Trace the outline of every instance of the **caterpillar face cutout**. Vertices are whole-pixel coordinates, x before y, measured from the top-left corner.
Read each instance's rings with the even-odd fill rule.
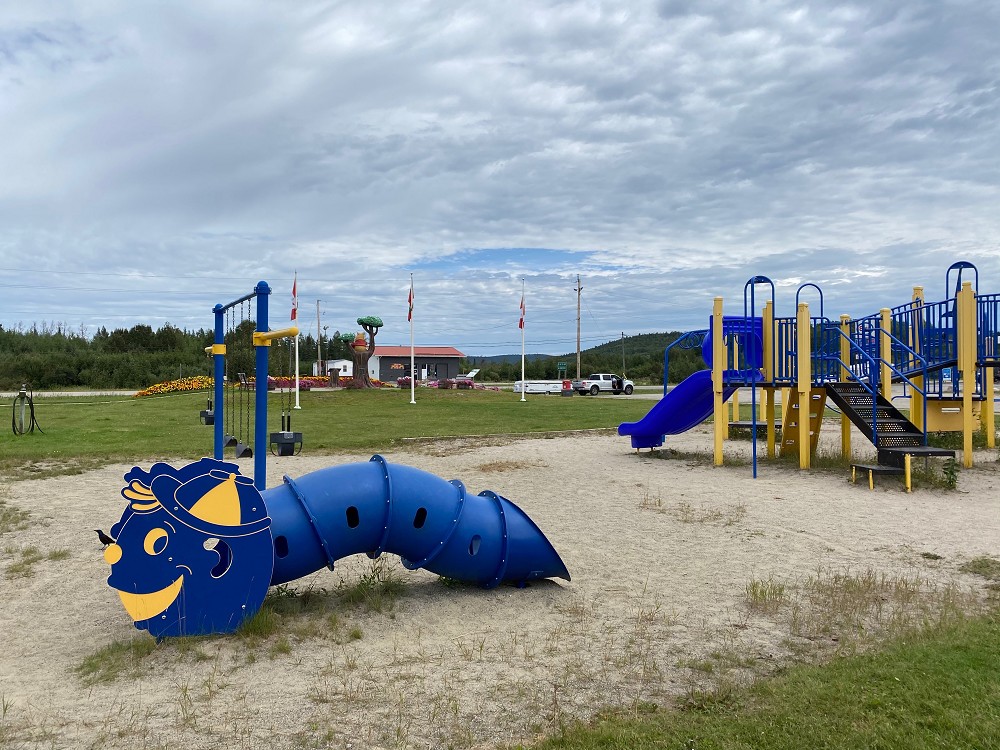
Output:
[[[197,635],[232,631],[259,609],[270,583],[273,566],[273,550],[266,507],[251,479],[240,475],[237,465],[207,458],[179,469],[158,462],[148,472],[136,467],[126,474],[122,495],[129,503],[119,521],[110,529],[115,541],[103,553],[112,570],[107,583],[117,591],[124,607],[138,629],[146,630],[156,637]]]

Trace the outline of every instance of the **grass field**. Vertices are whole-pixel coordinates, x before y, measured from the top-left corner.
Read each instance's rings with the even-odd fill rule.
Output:
[[[1000,666],[995,645],[1000,642],[1000,619],[993,615],[901,637],[876,653],[845,658],[823,666],[796,666],[780,676],[759,682],[749,689],[700,695],[678,710],[653,710],[639,706],[634,712],[605,716],[586,726],[568,727],[561,735],[539,745],[540,750],[649,750],[665,748],[691,750],[764,748],[776,750],[881,748],[915,750],[935,748],[1000,748]]]
[[[313,453],[350,451],[375,452],[413,438],[450,436],[556,432],[586,429],[613,429],[623,421],[634,421],[646,414],[654,402],[619,398],[562,397],[551,395],[529,396],[525,402],[512,392],[423,389],[417,392],[416,403],[411,405],[409,390],[383,389],[301,392],[300,409],[292,411],[293,429],[303,433],[304,449]],[[55,397],[35,399],[36,415],[43,431],[16,437],[9,429],[0,438],[0,473],[13,480],[76,471],[109,462],[170,458],[195,458],[212,454],[213,430],[200,422],[199,412],[206,407],[207,392],[193,392],[141,398],[117,397]],[[274,391],[269,396],[269,431],[280,430],[280,411],[289,398]],[[234,422],[240,411],[227,405],[226,426],[232,434],[241,434]],[[252,424],[248,429],[246,408],[241,419],[243,434],[252,435]]]

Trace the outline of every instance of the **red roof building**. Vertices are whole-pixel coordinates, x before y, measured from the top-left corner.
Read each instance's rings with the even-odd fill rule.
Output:
[[[418,380],[436,380],[456,377],[460,372],[460,361],[465,355],[454,347],[444,346],[414,346],[414,360]],[[369,367],[372,376],[384,382],[395,382],[398,378],[410,375],[410,346],[390,346],[376,345]]]

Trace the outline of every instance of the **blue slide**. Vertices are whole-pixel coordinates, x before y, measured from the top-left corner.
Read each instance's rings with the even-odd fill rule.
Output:
[[[630,436],[633,448],[654,448],[662,445],[665,435],[682,433],[701,423],[713,414],[714,402],[711,369],[704,369],[692,374],[667,393],[639,422],[623,423],[618,428],[619,435]],[[759,382],[762,376],[760,370],[762,363],[762,320],[758,317],[725,316],[723,320],[723,336],[737,341],[743,357],[741,369],[726,369],[723,373],[723,401],[729,400],[737,387],[725,385],[728,381],[745,384],[755,380]],[[704,362],[712,368],[712,337],[710,332],[704,338],[701,349]]]
[[[632,448],[652,448],[662,446],[665,435],[682,433],[701,423],[712,414],[714,405],[711,370],[700,370],[691,375],[671,390],[640,421],[623,423],[618,428],[619,435],[631,437]],[[723,395],[724,400],[728,400],[736,388],[724,388]]]

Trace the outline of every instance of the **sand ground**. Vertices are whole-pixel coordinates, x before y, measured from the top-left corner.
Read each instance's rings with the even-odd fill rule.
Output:
[[[119,492],[127,465],[109,466],[87,474],[7,484],[0,499],[31,514],[26,528],[0,538],[0,567],[8,569],[32,546],[59,559],[41,559],[27,576],[0,577],[0,747],[465,748],[525,741],[601,709],[671,703],[720,677],[739,681],[824,648],[838,637],[805,631],[783,612],[763,613],[748,606],[747,583],[767,581],[793,589],[811,578],[876,571],[929,590],[951,585],[975,598],[983,580],[958,571],[960,564],[980,555],[1000,556],[1000,470],[994,450],[977,457],[977,467],[960,473],[958,490],[922,489],[907,495],[896,480],[853,485],[843,471],[810,473],[763,462],[756,480],[745,462],[750,443],[727,442],[727,467],[710,465],[711,433],[706,426],[674,438],[657,454],[633,452],[626,439],[605,433],[522,439],[489,438],[422,442],[383,454],[389,460],[462,480],[471,491],[494,490],[520,505],[547,535],[572,573],[572,580],[486,590],[445,584],[429,573],[397,567],[404,593],[380,611],[346,603],[314,629],[287,622],[288,632],[255,642],[233,636],[163,644],[107,682],[88,685],[73,669],[107,645],[149,637],[135,629],[106,581],[108,570],[92,528],[109,528],[124,508]],[[357,556],[294,583],[295,589],[334,592],[370,570],[371,560]],[[334,455],[272,459],[268,485],[330,465],[362,460],[366,456]]]

